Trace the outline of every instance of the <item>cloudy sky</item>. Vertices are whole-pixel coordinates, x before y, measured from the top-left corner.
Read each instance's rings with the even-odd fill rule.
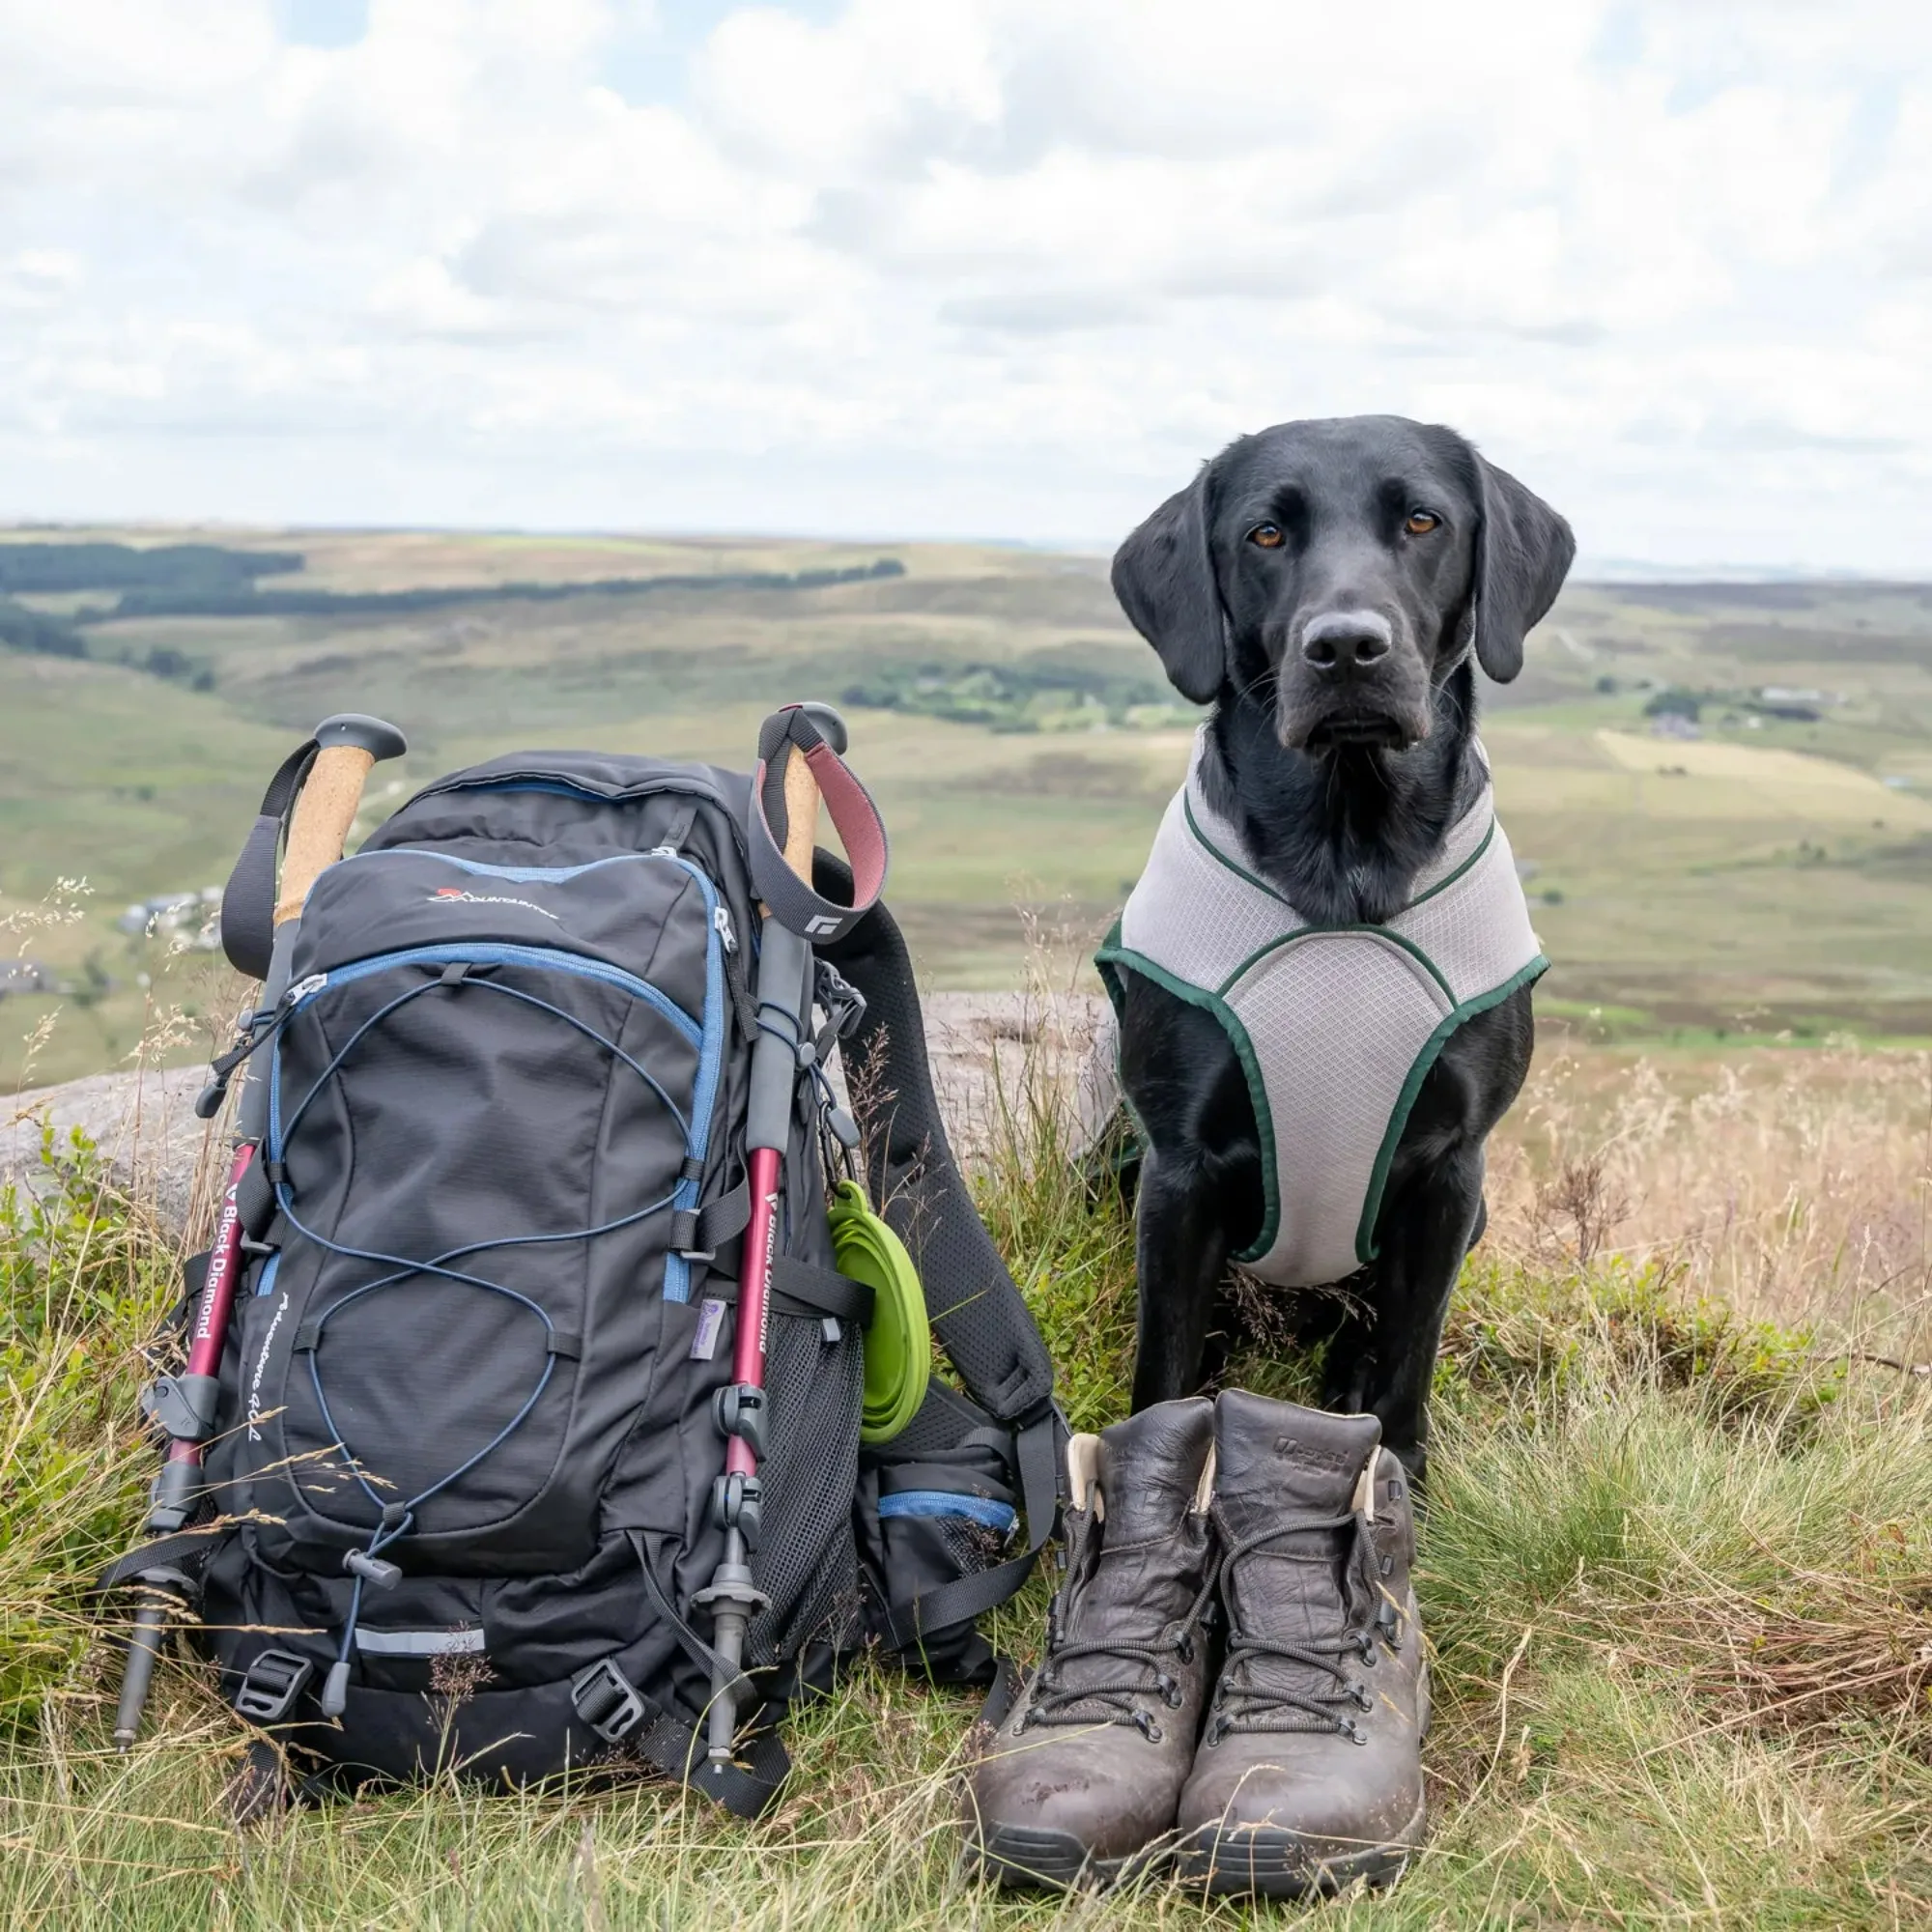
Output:
[[[0,0],[0,518],[150,518],[958,535],[1109,543],[1231,435],[1291,416],[1387,410],[1454,423],[1572,515],[1588,556],[1932,572],[1932,10],[1918,0]]]

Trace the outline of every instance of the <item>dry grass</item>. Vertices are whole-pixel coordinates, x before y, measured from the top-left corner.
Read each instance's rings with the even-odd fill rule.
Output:
[[[1932,1055],[1835,1044],[1820,1052],[1769,1050],[1691,1060],[1649,1059],[1591,1050],[1556,1052],[1540,1059],[1521,1100],[1492,1147],[1490,1236],[1499,1250],[1540,1268],[1612,1260],[1669,1267],[1683,1292],[1721,1301],[1744,1317],[1830,1323],[1892,1357],[1926,1359],[1932,1267]]]
[[[1431,1845],[1394,1893],[1324,1908],[1334,1926],[1912,1926],[1932,1913],[1932,1384],[1883,1363],[1922,1345],[1926,1067],[1922,1058],[1824,1053],[1702,1066],[1583,1056],[1541,1068],[1521,1116],[1496,1151],[1492,1237],[1463,1281],[1437,1385],[1437,1448],[1420,1579],[1437,1686]],[[1106,1899],[1020,1900],[982,1891],[959,1867],[952,1783],[966,1746],[969,1706],[863,1666],[793,1726],[799,1778],[775,1815],[748,1828],[655,1786],[533,1794],[476,1793],[455,1780],[234,1831],[220,1804],[241,1739],[195,1667],[164,1671],[150,1737],[126,1760],[105,1740],[116,1658],[90,1635],[78,1583],[131,1530],[149,1463],[131,1409],[141,1351],[169,1294],[165,1253],[99,1189],[98,1167],[53,1150],[65,1185],[0,1230],[8,1419],[0,1570],[0,1675],[10,1748],[0,1771],[0,1906],[18,1927],[1183,1927],[1249,1922],[1245,1908],[1205,1905],[1156,1879]],[[980,1180],[986,1215],[1051,1338],[1076,1425],[1120,1412],[1131,1343],[1131,1228],[1115,1207],[1091,1204],[1064,1098],[1080,1015],[1046,1002],[995,1091]],[[1002,1619],[1006,1643],[1033,1649],[1043,1589]],[[1253,1355],[1240,1374],[1260,1385],[1301,1372]]]

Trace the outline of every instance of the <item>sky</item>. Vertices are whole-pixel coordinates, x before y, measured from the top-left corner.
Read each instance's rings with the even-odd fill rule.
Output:
[[[1900,0],[0,0],[0,518],[785,532],[1110,545],[1233,436],[1290,418],[1384,411],[1452,424],[1572,517],[1586,558],[1932,575],[1932,8]]]

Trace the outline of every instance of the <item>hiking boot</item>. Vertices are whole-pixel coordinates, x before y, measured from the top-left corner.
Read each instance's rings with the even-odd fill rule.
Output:
[[[1213,1463],[1214,1406],[1198,1399],[1162,1403],[1095,1435],[1074,1436],[1068,1446],[1069,1500],[1063,1516],[1066,1572],[1051,1606],[1043,1660],[973,1776],[964,1806],[966,1831],[981,1870],[1004,1884],[1061,1889],[1079,1881],[1108,1882],[1163,1851],[1191,1765],[1211,1673],[1207,1639],[1213,1582],[1208,1500]]]
[[[1288,1897],[1392,1882],[1422,1839],[1425,1807],[1419,1746],[1428,1719],[1428,1685],[1410,1573],[1415,1544],[1408,1478],[1392,1453],[1379,1447],[1379,1422],[1372,1415],[1335,1415],[1230,1390],[1218,1396],[1213,1517],[1221,1547],[1221,1594],[1227,1616],[1226,1657],[1178,1817],[1179,1873],[1214,1892]]]

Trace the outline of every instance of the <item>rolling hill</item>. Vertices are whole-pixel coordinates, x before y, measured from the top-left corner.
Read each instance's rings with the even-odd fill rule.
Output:
[[[185,1056],[241,990],[196,940],[200,909],[161,913],[150,937],[128,908],[217,884],[286,746],[331,709],[373,709],[405,725],[412,753],[382,775],[372,812],[449,767],[521,745],[582,743],[746,762],[761,715],[782,696],[830,696],[851,714],[855,760],[879,791],[895,841],[893,895],[933,984],[988,985],[1013,980],[1040,923],[1074,948],[1102,927],[1132,881],[1186,753],[1190,719],[1113,604],[1102,558],[994,547],[433,533],[112,529],[0,533],[0,598],[27,618],[0,661],[0,1081],[40,1083],[116,1063],[156,1032]],[[1652,1037],[1932,1034],[1932,586],[1808,582],[1574,585],[1533,639],[1523,678],[1488,696],[1485,739],[1553,969],[1540,1009],[1595,1033]]]

